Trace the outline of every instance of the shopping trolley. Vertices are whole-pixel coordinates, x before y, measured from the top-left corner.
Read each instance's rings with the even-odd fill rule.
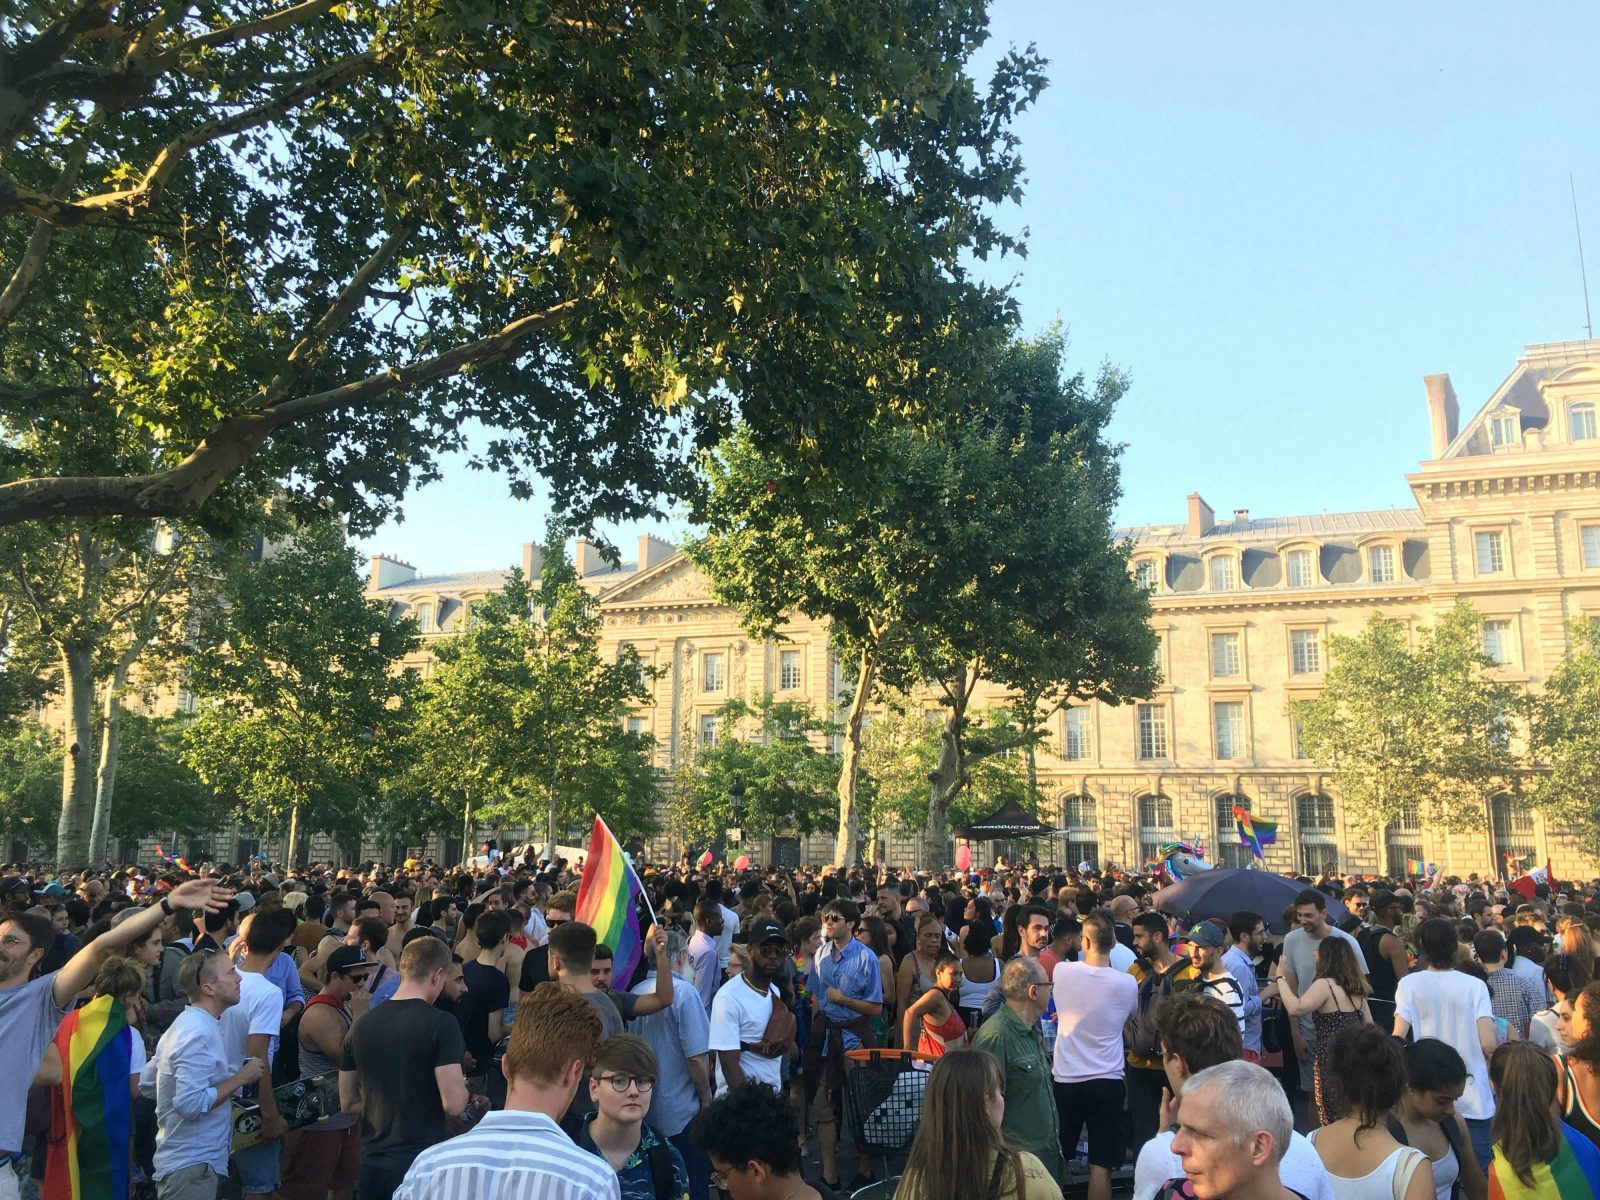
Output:
[[[843,1079],[844,1118],[857,1151],[878,1160],[877,1179],[852,1193],[852,1200],[890,1200],[900,1177],[891,1173],[891,1161],[902,1165],[921,1120],[929,1066],[936,1056],[916,1051],[862,1048],[845,1052],[853,1065],[846,1069]]]

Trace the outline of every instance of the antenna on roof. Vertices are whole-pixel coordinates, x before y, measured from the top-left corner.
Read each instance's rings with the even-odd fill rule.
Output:
[[[1578,210],[1572,173],[1569,171],[1569,188],[1571,192],[1579,258],[1580,262],[1580,274],[1583,286],[1585,304],[1586,328],[1589,339],[1593,340],[1593,331],[1589,297],[1581,236],[1581,227],[1579,223]]]

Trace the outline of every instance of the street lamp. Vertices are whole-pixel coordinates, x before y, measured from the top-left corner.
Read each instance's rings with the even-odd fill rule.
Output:
[[[742,831],[739,827],[740,818],[745,791],[742,781],[739,776],[735,775],[728,788],[728,795],[733,825],[728,831],[731,839],[737,844],[742,843]]]

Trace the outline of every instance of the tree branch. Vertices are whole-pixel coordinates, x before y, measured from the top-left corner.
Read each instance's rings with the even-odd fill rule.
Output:
[[[306,0],[299,4],[293,5],[252,21],[225,27],[191,39],[177,48],[176,54],[180,56],[204,48],[214,48],[233,44],[264,33],[270,33],[302,22],[331,10],[339,0]]]
[[[301,104],[346,83],[378,63],[379,55],[363,54],[334,62],[268,102],[201,125],[175,139],[158,152],[136,186],[69,202],[17,185],[14,179],[0,175],[0,214],[19,211],[62,227],[74,227],[97,222],[118,213],[133,217],[153,207],[165,183],[189,154],[199,147],[267,123]]]
[[[0,330],[4,329],[21,306],[44,264],[57,227],[42,219],[38,219],[20,260],[0,296]],[[64,201],[75,186],[88,153],[88,136],[79,140],[50,194],[53,201]],[[103,110],[97,107],[90,120],[91,127],[97,124]]]
[[[307,419],[358,406],[397,389],[412,387],[500,360],[513,352],[524,338],[567,319],[581,302],[572,299],[510,322],[495,333],[421,361],[387,369],[360,380],[242,414],[222,422],[180,463],[167,470],[141,476],[32,478],[0,485],[0,527],[42,517],[130,515],[146,517],[177,517],[196,513],[225,478],[245,463],[278,430]]]

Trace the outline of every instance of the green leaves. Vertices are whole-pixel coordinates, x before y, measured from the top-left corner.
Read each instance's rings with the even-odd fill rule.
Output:
[[[1530,751],[1537,764],[1546,769],[1535,777],[1527,800],[1545,812],[1550,819],[1582,830],[1586,851],[1600,854],[1600,752],[1594,735],[1600,715],[1600,630],[1592,619],[1584,618],[1568,625],[1568,654],[1547,678],[1543,692],[1531,701]]]

